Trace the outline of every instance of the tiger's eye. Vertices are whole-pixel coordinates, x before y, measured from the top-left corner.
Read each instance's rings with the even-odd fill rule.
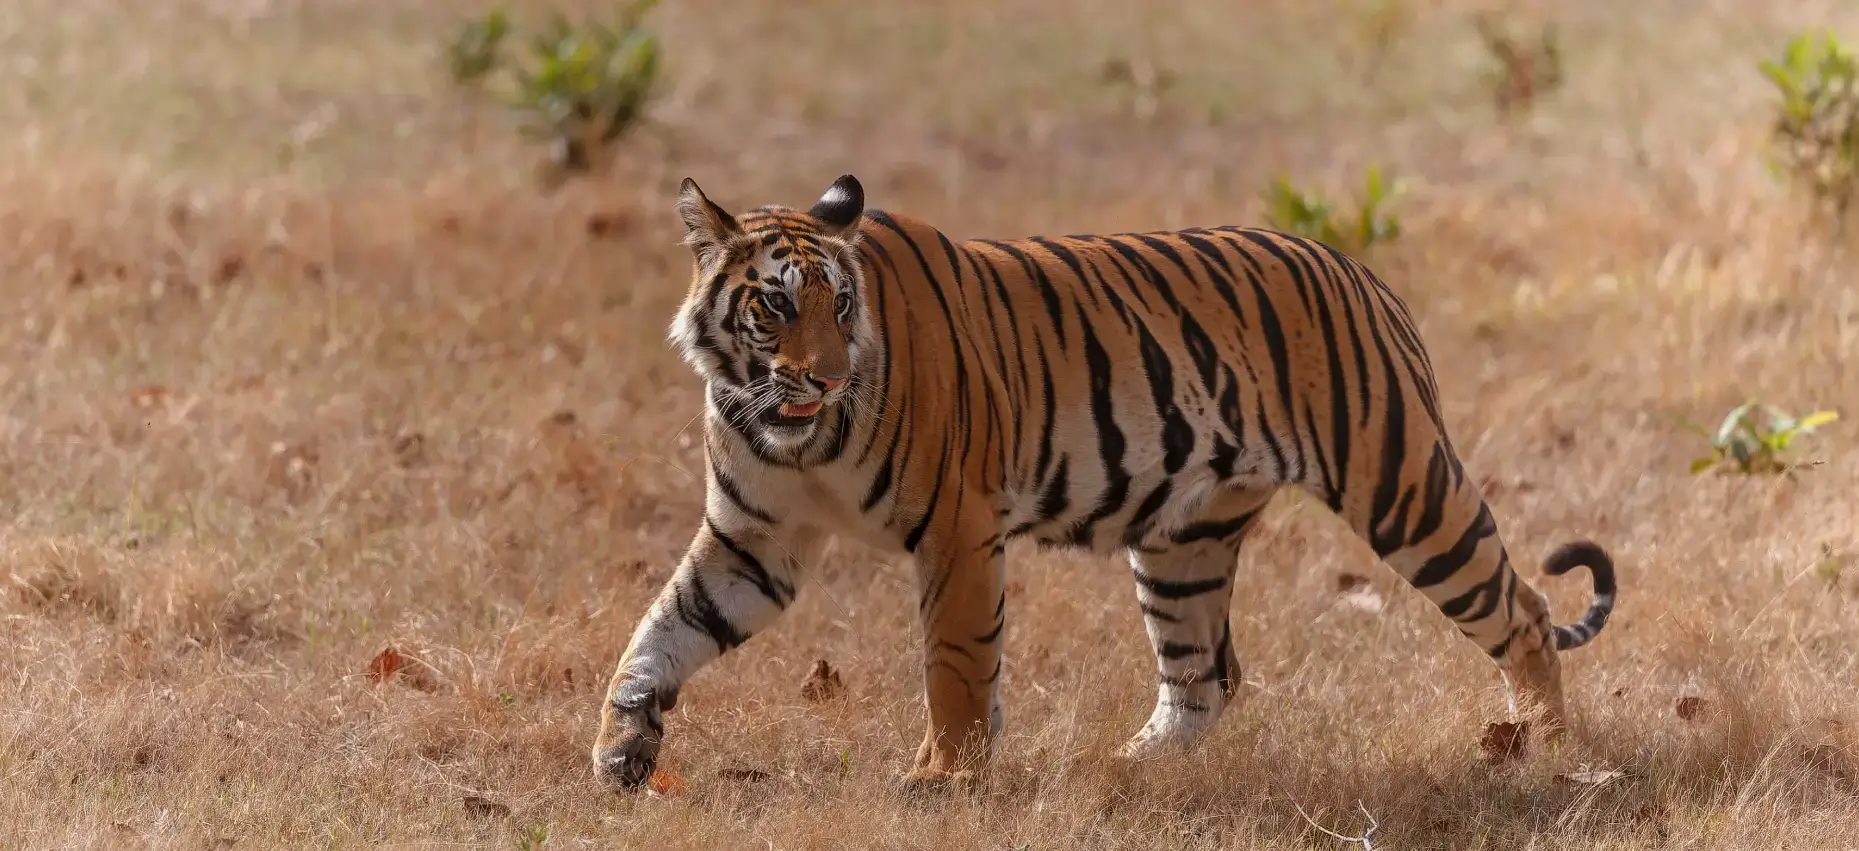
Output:
[[[784,317],[790,314],[791,308],[791,303],[789,299],[784,293],[773,290],[764,290],[761,295],[761,300],[764,306],[769,310]]]
[[[835,303],[835,313],[842,318],[849,314],[852,306],[852,296],[848,293],[840,293],[836,296]]]

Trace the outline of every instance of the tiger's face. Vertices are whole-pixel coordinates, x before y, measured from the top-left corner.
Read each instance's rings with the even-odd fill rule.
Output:
[[[863,301],[863,278],[858,256],[858,223],[863,211],[863,194],[857,180],[848,175],[837,180],[807,213],[768,206],[736,218],[708,199],[690,178],[683,182],[677,206],[694,257],[695,277],[669,334],[688,362],[708,383],[715,413],[772,448],[799,446],[815,433],[820,420],[858,389],[858,355],[873,333]]]

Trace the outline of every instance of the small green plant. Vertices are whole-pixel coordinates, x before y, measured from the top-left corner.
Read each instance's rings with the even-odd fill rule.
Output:
[[[1365,252],[1374,245],[1393,240],[1401,234],[1399,217],[1385,208],[1406,191],[1405,183],[1387,177],[1378,165],[1367,171],[1364,190],[1354,215],[1341,216],[1335,206],[1318,194],[1294,187],[1283,175],[1274,179],[1265,192],[1267,225],[1277,230],[1318,241],[1348,253]]]
[[[1844,578],[1846,568],[1853,559],[1851,554],[1835,548],[1831,543],[1824,542],[1819,545],[1819,551],[1814,566],[1815,574],[1830,588],[1839,588]]]
[[[513,29],[501,8],[467,23],[446,50],[452,79],[460,85],[481,85],[520,116],[522,134],[547,143],[551,168],[560,173],[585,172],[621,137],[640,122],[660,78],[660,58],[658,37],[642,23],[658,0],[632,0],[621,9],[614,24],[591,21],[574,22],[558,11],[507,60],[501,46]]]
[[[516,847],[521,851],[539,851],[549,843],[549,835],[545,826],[538,824],[530,824],[525,826],[516,838]]]
[[[558,12],[547,29],[531,41],[528,67],[517,70],[511,104],[527,115],[526,132],[549,141],[552,157],[559,166],[572,170],[588,169],[595,150],[613,142],[639,121],[659,76],[658,38],[639,24],[657,0],[637,0],[624,9],[616,27],[587,22],[576,27]]]
[[[508,12],[501,6],[497,6],[481,17],[467,21],[446,48],[446,55],[452,81],[459,85],[473,85],[480,82],[501,64],[503,43],[510,31]]]
[[[1710,453],[1693,461],[1690,468],[1693,474],[1719,469],[1746,475],[1790,472],[1803,465],[1788,458],[1795,440],[1837,420],[1838,414],[1832,411],[1819,411],[1796,418],[1779,409],[1752,399],[1731,410],[1714,430],[1688,422],[1684,424],[1705,438],[1711,446]]]
[[[1507,116],[1529,111],[1541,96],[1559,88],[1563,81],[1563,60],[1557,33],[1553,25],[1545,25],[1538,34],[1535,45],[1528,45],[1500,25],[1489,14],[1473,18],[1473,24],[1494,64],[1487,74],[1487,81],[1492,90],[1495,106],[1500,115]]]
[[[1773,85],[1780,97],[1771,133],[1777,147],[1771,163],[1778,175],[1787,173],[1806,185],[1817,203],[1826,204],[1836,215],[1843,218],[1855,194],[1859,194],[1859,59],[1829,32],[1796,34],[1789,42],[1779,60],[1763,60],[1758,68]]]

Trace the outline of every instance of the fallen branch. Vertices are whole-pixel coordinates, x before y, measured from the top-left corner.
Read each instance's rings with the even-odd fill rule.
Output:
[[[1345,835],[1319,825],[1306,813],[1296,801],[1292,800],[1293,806],[1301,817],[1313,828],[1331,837],[1341,841],[1359,845],[1366,851],[1374,851],[1372,836],[1379,826],[1378,821],[1358,799],[1357,807],[1369,821],[1367,829],[1357,836]]]

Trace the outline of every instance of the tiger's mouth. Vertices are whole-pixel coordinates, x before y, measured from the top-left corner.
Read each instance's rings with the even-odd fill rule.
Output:
[[[813,423],[822,407],[822,402],[814,401],[806,403],[784,403],[770,410],[764,417],[766,423],[773,426],[792,428],[804,427]]]

